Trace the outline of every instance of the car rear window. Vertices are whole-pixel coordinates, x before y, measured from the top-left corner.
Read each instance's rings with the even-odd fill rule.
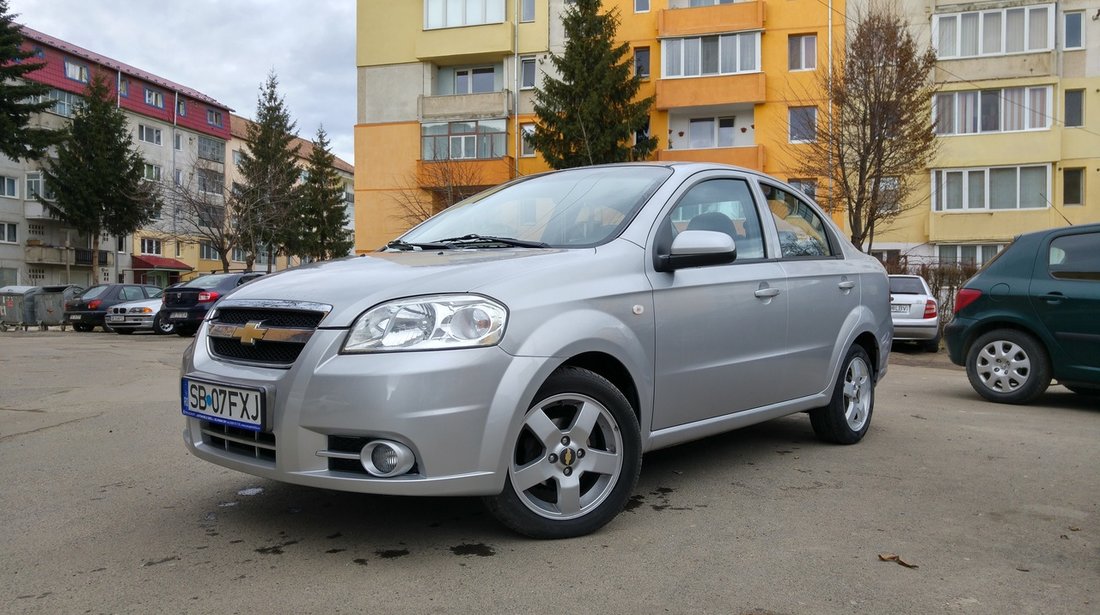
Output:
[[[193,288],[207,289],[215,287],[230,278],[236,276],[236,274],[216,274],[203,276],[187,282],[181,285],[182,287]]]
[[[110,286],[102,285],[100,286],[95,286],[84,291],[80,296],[81,299],[93,299],[98,297],[106,293]]]
[[[894,294],[925,294],[925,288],[919,279],[908,277],[890,277],[890,292]]]

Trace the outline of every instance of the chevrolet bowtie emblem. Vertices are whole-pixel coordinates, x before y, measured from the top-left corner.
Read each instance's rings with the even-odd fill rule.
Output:
[[[240,343],[247,346],[254,346],[257,340],[262,340],[265,336],[268,330],[262,327],[262,321],[251,321],[242,327],[237,327],[233,332],[232,337],[239,339]]]

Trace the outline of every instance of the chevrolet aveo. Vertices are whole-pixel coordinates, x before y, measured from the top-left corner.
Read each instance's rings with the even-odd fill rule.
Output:
[[[473,197],[428,220],[375,253],[302,267],[263,278],[235,290],[215,304],[184,357],[180,382],[186,445],[201,459],[253,475],[308,486],[377,494],[481,496],[496,519],[519,533],[542,538],[572,537],[595,531],[621,512],[637,481],[643,453],[798,412],[808,412],[813,431],[825,441],[848,444],[860,441],[870,426],[876,382],[885,375],[892,333],[888,278],[878,261],[857,251],[807,197],[781,182],[744,169],[697,163],[594,166],[522,178]]]

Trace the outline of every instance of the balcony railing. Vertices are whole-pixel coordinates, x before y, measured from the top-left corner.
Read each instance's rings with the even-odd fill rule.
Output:
[[[699,7],[682,7],[661,10],[658,15],[658,36],[662,38],[762,29],[764,21],[764,3],[758,0]]]
[[[419,96],[419,114],[421,120],[447,120],[506,117],[510,114],[512,99],[510,90],[506,89],[498,92],[460,95]]]
[[[67,248],[58,246],[40,245],[27,245],[24,250],[25,259],[28,264],[41,265],[67,265],[82,267],[91,267],[93,251],[85,248]],[[109,251],[99,250],[99,266],[114,266],[114,254]]]
[[[656,108],[660,110],[713,105],[726,105],[742,103],[760,103],[765,101],[765,76],[763,72],[713,76],[664,79],[658,79],[656,86]]]
[[[763,145],[753,145],[749,146],[697,149],[658,150],[658,161],[709,162],[727,164],[762,171],[764,167],[765,157],[765,150]]]

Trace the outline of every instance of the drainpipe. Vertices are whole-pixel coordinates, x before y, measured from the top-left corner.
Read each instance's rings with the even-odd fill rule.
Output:
[[[514,39],[513,43],[514,49],[513,65],[514,81],[512,112],[513,112],[514,138],[513,177],[519,177],[518,164],[521,150],[520,145],[519,105],[520,91],[520,69],[519,44],[520,5],[522,0],[514,0]]]

